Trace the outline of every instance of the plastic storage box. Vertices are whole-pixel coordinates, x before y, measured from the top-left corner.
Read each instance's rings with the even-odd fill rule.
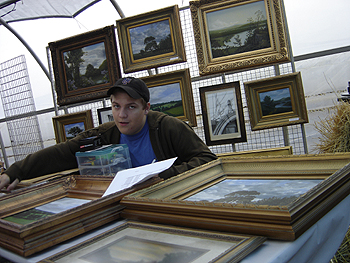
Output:
[[[115,144],[113,145],[105,146],[95,150],[83,152],[77,152],[76,154],[80,175],[98,175],[115,176],[118,171],[133,167],[132,166],[128,147],[126,144]]]

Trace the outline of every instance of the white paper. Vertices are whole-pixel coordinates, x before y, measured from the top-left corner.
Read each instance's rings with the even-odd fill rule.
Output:
[[[177,158],[177,157],[173,158],[138,167],[134,168],[126,169],[118,172],[105,192],[102,197],[106,196],[113,193],[117,192],[130,187],[136,184],[144,181],[154,176],[171,167]]]

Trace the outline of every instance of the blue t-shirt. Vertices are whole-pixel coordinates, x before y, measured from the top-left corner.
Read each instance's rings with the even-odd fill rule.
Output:
[[[132,167],[136,167],[152,163],[156,158],[155,154],[152,147],[149,135],[149,127],[147,119],[145,125],[139,133],[133,135],[129,135],[121,134],[120,141],[121,144],[127,144],[129,149],[131,161],[132,163]]]

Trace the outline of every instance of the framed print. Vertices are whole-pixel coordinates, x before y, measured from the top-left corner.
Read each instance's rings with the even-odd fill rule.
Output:
[[[121,204],[126,206],[122,213],[123,218],[142,220],[146,220],[150,222],[177,225],[188,227],[199,227],[210,230],[263,236],[274,239],[285,240],[295,240],[311,226],[350,193],[350,174],[349,153],[309,155],[266,156],[252,157],[227,157],[218,159],[149,187],[127,195],[121,200]]]
[[[193,98],[191,81],[189,69],[185,69],[168,73],[158,74],[154,76],[145,77],[141,79],[148,85],[150,93],[151,110],[160,111],[188,122],[192,127],[197,126],[196,116]]]
[[[208,146],[224,144],[230,143],[245,142],[247,141],[246,136],[245,121],[244,123],[243,109],[239,81],[236,82],[221,84],[213,86],[203,87],[199,88],[204,128],[206,143]]]
[[[177,5],[169,7],[122,19],[116,21],[121,52],[123,68],[125,73],[133,72],[186,61],[185,51],[184,46],[178,7]]]
[[[110,107],[108,107],[97,109],[99,124],[102,124],[106,122],[114,121],[112,113],[111,105]]]
[[[250,119],[251,127],[252,130],[258,130],[278,127],[296,124],[306,123],[308,122],[308,118],[302,82],[301,72],[287,74],[270,78],[257,80],[244,83]]]
[[[91,110],[86,110],[88,111],[84,111],[76,113],[72,113],[59,116],[52,117],[55,134],[57,144],[58,143],[66,141],[66,140],[74,138],[75,136],[84,131],[94,127],[93,122]]]
[[[116,43],[115,29],[113,25],[54,42],[49,43],[49,47],[51,52],[55,81],[55,85],[57,96],[57,101],[58,105],[68,105],[85,101],[107,97],[107,90],[121,77],[121,73]]]
[[[238,70],[290,61],[290,56],[287,41],[285,25],[282,9],[282,4],[281,0],[233,0],[226,1],[222,0],[199,0],[197,1],[190,1],[190,7],[193,24],[195,41],[197,52],[199,71],[200,75],[207,75],[222,72]]]
[[[181,262],[186,263],[213,262],[238,262],[262,244],[267,238],[242,235],[176,227],[158,224],[129,221],[108,231],[59,253],[41,261],[46,263],[53,262],[130,262]]]
[[[124,207],[118,204],[123,196],[132,192],[151,185],[160,181],[160,178],[153,178],[129,188],[104,197],[102,196],[112,181],[114,177],[96,176],[74,175],[65,176],[17,190],[0,197],[0,246],[22,256],[26,257],[67,240],[121,218],[120,213]]]

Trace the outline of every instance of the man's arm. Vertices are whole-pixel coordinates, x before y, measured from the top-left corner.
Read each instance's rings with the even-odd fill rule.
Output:
[[[19,182],[18,178],[17,180],[16,178],[10,185],[10,178],[7,174],[3,173],[5,174],[0,175],[0,190],[1,190],[5,187],[7,186],[6,190],[9,191],[13,190]]]

